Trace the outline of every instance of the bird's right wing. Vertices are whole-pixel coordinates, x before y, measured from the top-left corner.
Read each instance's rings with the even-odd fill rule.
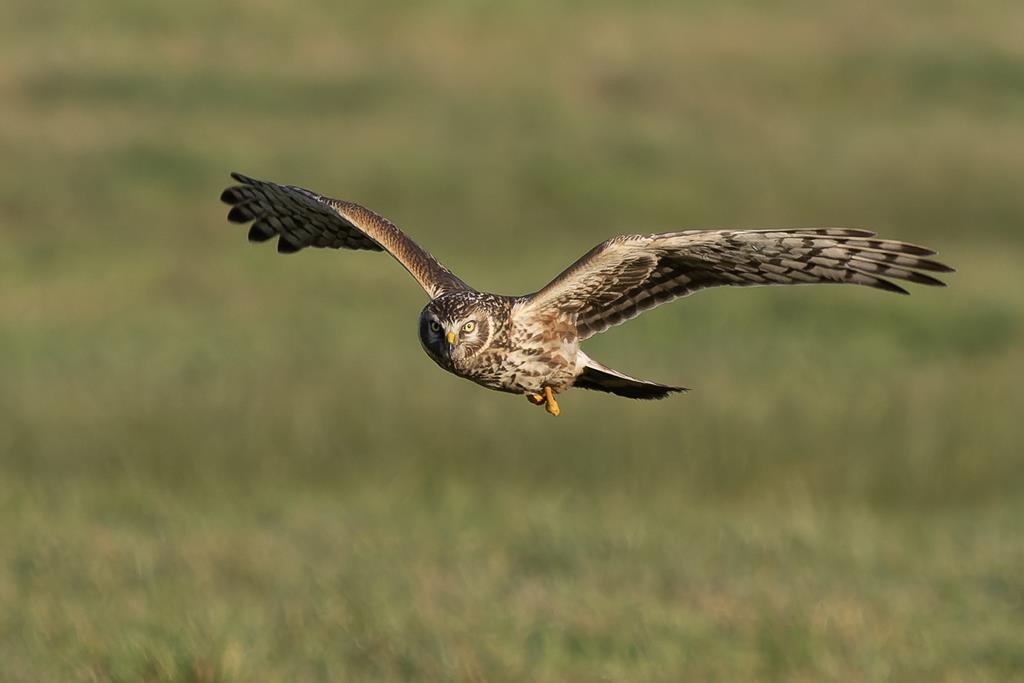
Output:
[[[884,278],[894,278],[925,285],[942,286],[942,282],[920,271],[952,272],[947,265],[925,258],[935,253],[927,248],[896,241],[875,239],[872,231],[842,228],[686,231],[648,235],[630,235],[613,238],[595,247],[521,305],[524,310],[554,309],[575,314],[579,339],[584,339],[632,318],[645,310],[705,288],[724,285],[741,286],[788,284],[837,283],[859,284],[906,294],[904,289]]]
[[[385,218],[358,204],[321,196],[303,188],[253,179],[233,172],[232,177],[241,184],[225,189],[220,198],[232,207],[228,214],[228,220],[235,223],[254,221],[248,232],[249,241],[262,242],[278,236],[277,250],[282,253],[292,253],[308,246],[378,251],[387,251],[413,276],[432,299],[452,291],[472,290],[471,288]]]

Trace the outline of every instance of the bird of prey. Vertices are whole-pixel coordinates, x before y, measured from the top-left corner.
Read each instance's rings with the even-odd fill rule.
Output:
[[[596,362],[580,349],[581,342],[644,311],[708,287],[832,283],[863,285],[906,295],[907,291],[887,278],[934,286],[945,285],[927,272],[946,273],[954,269],[929,258],[934,251],[899,241],[877,239],[872,231],[847,228],[817,228],[730,230],[688,230],[656,234],[616,236],[596,246],[538,291],[525,296],[506,296],[476,291],[385,218],[356,203],[326,197],[302,188],[258,180],[233,172],[237,184],[223,191],[220,199],[231,206],[228,221],[252,224],[247,235],[252,243],[278,238],[277,251],[289,254],[310,246],[388,252],[412,275],[431,299],[419,316],[419,339],[427,355],[443,369],[491,389],[523,395],[555,416],[561,412],[555,396],[574,386],[636,399],[661,399],[684,388],[637,379]]]

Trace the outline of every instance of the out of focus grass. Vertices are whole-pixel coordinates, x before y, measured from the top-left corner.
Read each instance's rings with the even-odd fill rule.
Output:
[[[1018,2],[858,3],[470,3],[145,4],[111,1],[62,6],[15,1],[0,8],[0,520],[0,679],[7,681],[170,681],[1011,680],[1024,672],[1024,423],[1024,278],[1020,270],[1024,216],[1024,10]],[[849,287],[713,291],[664,308],[587,343],[592,356],[637,375],[694,387],[692,394],[651,405],[580,392],[566,395],[557,421],[518,398],[487,392],[438,371],[417,347],[414,321],[424,298],[400,268],[379,254],[305,253],[287,258],[246,245],[216,200],[232,168],[360,201],[393,218],[471,283],[494,292],[530,292],[590,246],[613,233],[707,226],[860,225],[936,247],[957,270],[947,291],[917,289],[909,299]]]

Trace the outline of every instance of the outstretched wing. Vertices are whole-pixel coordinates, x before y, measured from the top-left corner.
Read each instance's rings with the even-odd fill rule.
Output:
[[[253,179],[237,173],[230,174],[240,185],[227,188],[221,195],[221,200],[232,206],[227,219],[235,223],[253,222],[247,237],[253,242],[264,242],[278,235],[277,250],[282,253],[292,253],[307,247],[341,248],[354,250],[387,251],[414,277],[431,298],[453,291],[472,289],[385,218],[358,204],[322,196],[303,188]]]
[[[576,314],[579,339],[584,339],[634,317],[646,310],[704,288],[723,285],[744,286],[783,284],[842,283],[858,284],[905,294],[906,290],[884,278],[900,279],[924,285],[944,286],[943,282],[920,271],[953,272],[949,266],[924,258],[935,253],[931,250],[902,242],[876,239],[873,232],[858,229],[816,228],[794,229],[690,231],[659,234],[619,236],[598,245],[522,304],[526,308],[542,309],[550,307]]]

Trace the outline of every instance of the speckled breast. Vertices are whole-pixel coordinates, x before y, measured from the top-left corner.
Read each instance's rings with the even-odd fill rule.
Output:
[[[488,373],[486,386],[500,390],[518,393],[541,393],[546,385],[557,392],[570,387],[578,373],[577,360],[579,345],[575,326],[570,318],[561,315],[535,316],[528,318],[517,317],[513,311],[508,330],[508,343],[502,354],[497,354],[488,361],[493,370]]]

